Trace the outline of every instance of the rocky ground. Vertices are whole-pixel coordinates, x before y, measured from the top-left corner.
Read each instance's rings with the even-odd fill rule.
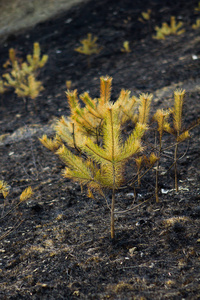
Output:
[[[1,218],[0,245],[0,299],[193,299],[200,299],[200,235],[199,231],[200,219],[200,126],[195,127],[188,142],[180,144],[179,153],[182,158],[179,162],[179,193],[174,192],[174,172],[172,167],[165,176],[162,172],[159,179],[160,195],[160,202],[156,204],[154,196],[154,170],[148,172],[142,181],[140,188],[136,187],[136,198],[133,197],[134,191],[130,186],[117,192],[117,209],[128,209],[134,200],[135,209],[116,218],[116,239],[111,242],[109,225],[110,219],[109,211],[103,199],[97,195],[95,199],[88,198],[85,190],[81,190],[80,186],[62,177],[60,173],[64,166],[55,156],[42,146],[38,139],[43,133],[52,134],[51,123],[58,117],[69,114],[65,93],[66,88],[65,81],[71,80],[73,89],[78,89],[78,92],[89,91],[92,97],[99,97],[99,77],[105,75],[113,76],[112,100],[116,100],[121,88],[129,89],[136,96],[143,92],[150,92],[154,94],[151,115],[159,108],[173,107],[173,91],[178,87],[186,90],[184,109],[184,124],[186,128],[199,117],[200,107],[200,82],[199,75],[200,43],[199,30],[191,29],[199,15],[193,12],[199,1],[158,1],[154,0],[138,1],[125,0],[113,1],[102,0],[80,5],[57,17],[17,35],[11,35],[0,45],[0,67],[8,59],[8,48],[14,47],[21,57],[25,58],[27,53],[31,53],[34,41],[39,42],[43,53],[48,54],[49,58],[39,77],[43,81],[44,89],[36,101],[37,112],[32,101],[28,102],[28,112],[25,111],[23,100],[19,98],[11,91],[1,96],[0,113],[0,178],[8,182],[11,187],[8,200],[0,199]],[[163,40],[156,40],[151,37],[155,34],[154,27],[170,20],[170,16],[176,16],[176,20],[184,22],[185,33],[177,36],[170,36]],[[91,57],[89,67],[86,56],[73,51],[79,44],[79,40],[86,37],[89,32],[98,37],[98,42],[102,49],[100,53]],[[28,201],[15,208],[20,193],[28,186],[32,186],[35,195]],[[143,23],[138,20],[142,11],[152,10],[150,21]],[[122,44],[127,39],[130,43],[131,53],[121,53]],[[163,159],[162,171],[166,171],[171,166],[171,161]],[[129,176],[135,176],[136,169],[129,169]],[[1,74],[6,71],[1,67]]]

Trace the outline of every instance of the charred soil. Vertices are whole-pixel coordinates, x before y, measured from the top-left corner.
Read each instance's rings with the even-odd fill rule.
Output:
[[[129,89],[135,95],[145,92],[153,93],[152,115],[158,108],[167,108],[173,106],[173,91],[178,87],[186,90],[184,109],[184,123],[186,127],[199,117],[200,107],[200,43],[199,30],[192,29],[191,25],[195,23],[198,16],[194,11],[198,1],[159,1],[101,0],[79,5],[56,18],[40,24],[29,30],[16,35],[11,35],[2,42],[0,49],[0,67],[8,59],[8,48],[14,47],[21,57],[25,58],[26,54],[31,53],[34,42],[39,42],[43,53],[48,54],[49,60],[39,75],[45,88],[37,99],[35,112],[33,103],[29,100],[27,113],[23,101],[12,92],[6,93],[1,97],[0,122],[1,131],[0,150],[0,177],[11,185],[10,203],[1,199],[0,297],[2,299],[95,299],[200,299],[200,293],[200,159],[200,126],[193,129],[188,143],[180,144],[179,155],[183,156],[178,165],[179,175],[179,193],[174,192],[174,174],[172,168],[165,174],[172,162],[163,158],[160,179],[160,202],[156,203],[154,197],[145,202],[154,192],[154,170],[148,172],[142,180],[141,187],[136,189],[136,197],[133,199],[134,191],[130,187],[117,192],[117,204],[118,209],[128,209],[133,201],[138,207],[126,214],[120,215],[116,218],[116,240],[111,242],[109,229],[110,213],[103,199],[98,196],[94,199],[88,198],[86,191],[82,191],[79,185],[63,178],[60,173],[64,166],[60,161],[41,145],[38,139],[44,132],[51,136],[52,130],[50,126],[55,118],[69,114],[65,93],[66,88],[65,81],[71,80],[73,89],[78,89],[78,92],[89,91],[92,97],[99,97],[99,77],[108,75],[113,77],[112,100],[116,99],[121,89]],[[153,40],[154,27],[170,20],[171,15],[184,22],[185,33],[177,36],[170,36],[163,40]],[[102,50],[99,54],[91,56],[89,68],[86,56],[73,51],[79,44],[79,40],[86,37],[88,32],[96,35]],[[9,213],[9,209],[18,201],[17,197],[23,189],[30,185],[34,190],[34,195],[30,201],[24,203]],[[152,10],[150,21],[143,23],[138,20],[142,11]],[[125,40],[130,42],[131,53],[120,52]],[[131,168],[129,175],[135,176],[136,170]]]

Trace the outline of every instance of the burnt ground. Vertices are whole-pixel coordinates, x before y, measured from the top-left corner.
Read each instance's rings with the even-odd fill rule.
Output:
[[[10,92],[2,96],[0,114],[1,137],[0,146],[0,177],[11,185],[10,196],[6,202],[1,198],[0,299],[193,299],[200,299],[200,202],[200,126],[192,130],[190,141],[179,145],[179,155],[185,154],[179,162],[179,193],[174,192],[173,168],[159,178],[160,189],[160,202],[156,203],[154,197],[150,198],[154,192],[154,171],[148,172],[142,181],[140,188],[136,188],[137,195],[133,205],[141,205],[128,213],[116,216],[116,240],[110,241],[110,218],[109,211],[104,201],[98,196],[94,199],[88,198],[85,190],[82,191],[79,185],[61,177],[60,173],[64,166],[60,161],[41,145],[38,139],[43,133],[51,133],[50,125],[55,118],[69,113],[65,93],[65,80],[72,80],[72,88],[76,88],[80,92],[89,91],[92,97],[99,97],[99,77],[106,74],[113,77],[113,85],[112,96],[114,101],[122,88],[131,90],[132,94],[138,95],[142,92],[152,92],[154,96],[152,107],[152,115],[158,107],[172,107],[173,92],[177,86],[186,89],[184,109],[184,123],[187,128],[199,115],[200,107],[200,62],[200,45],[199,30],[193,30],[191,26],[198,16],[193,12],[198,1],[162,1],[100,0],[77,6],[59,17],[38,25],[27,32],[9,36],[0,46],[0,67],[7,60],[9,48],[14,47],[22,58],[32,51],[32,45],[36,40],[40,43],[42,51],[50,56],[48,62],[39,75],[45,88],[37,100],[37,113],[32,102],[28,102],[28,112],[25,112],[23,101]],[[184,22],[185,33],[179,36],[171,36],[162,41],[152,40],[153,26],[169,21],[171,14]],[[79,45],[79,40],[86,36],[88,32],[98,36],[98,42],[103,48],[99,54],[91,57],[91,66],[87,67],[87,58],[73,50]],[[117,209],[128,209],[133,201],[133,188],[128,187],[117,192]],[[14,208],[23,189],[30,185],[34,188],[34,196],[26,203]],[[149,24],[144,24],[138,21],[140,13],[152,8],[152,17]],[[124,39],[130,41],[131,53],[120,52]],[[172,161],[162,158],[162,171],[168,169]],[[135,176],[136,169],[129,169],[129,176]],[[171,148],[167,155],[174,154]]]

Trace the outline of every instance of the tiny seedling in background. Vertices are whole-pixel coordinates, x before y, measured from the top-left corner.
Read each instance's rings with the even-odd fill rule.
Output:
[[[1,91],[5,93],[6,89],[13,88],[18,97],[22,97],[24,101],[26,106],[27,111],[27,99],[30,98],[35,101],[35,100],[39,94],[43,89],[42,82],[35,79],[38,75],[40,68],[44,67],[48,59],[48,55],[43,55],[41,58],[40,52],[40,48],[39,43],[34,43],[33,48],[33,55],[29,54],[26,58],[27,58],[26,62],[22,62],[21,60],[16,57],[16,53],[13,48],[9,49],[9,58],[4,65],[4,68],[11,68],[10,72],[3,74],[4,81],[2,79],[0,84],[1,88]],[[36,109],[36,105],[34,101],[35,107]]]
[[[67,80],[66,82],[66,86],[68,90],[70,90],[72,85],[72,81],[71,80]]]
[[[199,13],[200,11],[200,2],[198,2],[198,7],[196,7],[195,6],[194,11]]]
[[[130,53],[131,51],[129,44],[129,41],[124,41],[123,44],[123,48],[121,48],[121,52]]]
[[[169,25],[166,23],[162,23],[162,26],[160,27],[157,26],[155,27],[156,33],[157,34],[152,37],[155,39],[165,39],[166,36],[173,35],[179,35],[185,32],[185,29],[179,29],[183,26],[183,22],[179,21],[177,24],[174,16],[171,16],[170,23],[170,25]]]
[[[149,21],[151,16],[151,9],[148,9],[147,12],[143,12],[141,13],[141,17],[138,18],[139,21],[143,23],[145,23],[145,21]]]
[[[17,218],[18,219],[16,223],[7,231],[0,236],[0,240],[1,240],[6,237],[18,227],[23,221],[20,217],[21,213],[20,211],[20,214],[17,214],[17,208],[21,205],[19,204],[23,203],[32,197],[33,193],[33,191],[31,187],[30,186],[23,191],[20,195],[17,201],[15,200],[17,199],[12,199],[12,201],[7,202],[7,198],[9,195],[10,189],[11,189],[7,182],[0,180],[0,196],[2,193],[4,200],[3,205],[0,207],[2,207],[0,219],[1,220],[5,219],[8,216],[13,213]]]
[[[195,30],[200,28],[200,19],[197,19],[195,24],[192,25],[192,28],[195,29]]]
[[[75,51],[88,56],[88,66],[90,66],[90,62],[89,57],[90,56],[93,54],[99,54],[102,49],[102,47],[99,47],[97,43],[96,42],[98,38],[95,35],[93,38],[91,33],[88,33],[87,36],[87,38],[80,40],[80,42],[82,45],[74,49]]]

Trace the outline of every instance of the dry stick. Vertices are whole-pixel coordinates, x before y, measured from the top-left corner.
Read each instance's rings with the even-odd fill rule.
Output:
[[[139,207],[140,206],[154,197],[154,195],[152,195],[152,196],[141,203],[140,203],[137,205],[133,207],[123,211],[118,211],[114,213],[116,214],[121,214],[126,213],[135,209]]]
[[[20,226],[24,220],[19,221],[21,222],[16,222],[13,227],[6,232],[1,236],[0,235],[0,240],[1,240],[8,236],[9,234]]]

